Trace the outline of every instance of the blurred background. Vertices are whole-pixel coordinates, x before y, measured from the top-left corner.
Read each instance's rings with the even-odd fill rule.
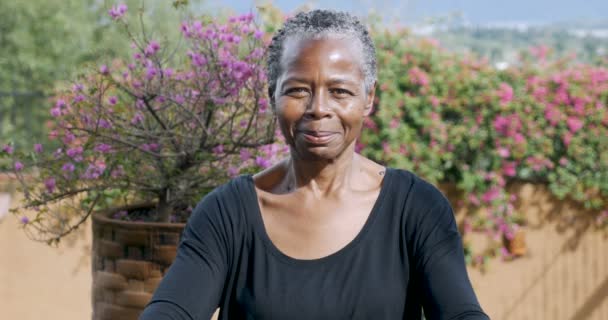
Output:
[[[150,32],[170,42],[180,38],[180,21],[204,15],[221,18],[252,12],[273,32],[273,25],[300,10],[326,7],[355,13],[375,28],[380,51],[379,69],[397,62],[392,57],[410,60],[403,71],[417,87],[391,85],[401,81],[398,74],[381,74],[389,88],[384,91],[403,90],[429,99],[417,102],[380,94],[381,103],[431,106],[436,98],[440,105],[458,110],[450,87],[432,83],[427,91],[425,77],[445,84],[475,77],[465,96],[474,104],[495,104],[489,126],[500,133],[495,117],[501,117],[500,110],[532,115],[539,106],[538,116],[526,120],[538,124],[527,126],[544,137],[555,135],[562,142],[549,142],[551,151],[542,151],[543,143],[529,143],[519,155],[513,146],[510,156],[502,154],[498,145],[489,150],[473,143],[461,154],[469,154],[475,150],[495,155],[497,159],[517,158],[527,165],[510,175],[504,163],[498,165],[508,183],[496,183],[513,197],[511,202],[518,214],[512,222],[517,235],[508,236],[504,245],[488,243],[487,221],[475,218],[479,211],[471,208],[493,189],[475,190],[475,178],[446,169],[445,174],[434,176],[434,160],[443,166],[457,162],[462,155],[434,151],[435,138],[422,141],[424,153],[411,152],[420,161],[407,160],[408,152],[391,155],[415,133],[396,135],[387,131],[384,144],[373,137],[363,137],[365,148],[361,152],[381,162],[418,172],[442,188],[454,206],[466,245],[470,277],[482,306],[492,319],[608,319],[608,165],[606,138],[601,136],[608,132],[608,1],[588,0],[582,3],[564,0],[513,0],[513,1],[451,0],[417,1],[304,1],[251,2],[243,0],[145,1],[146,14],[142,16]],[[56,87],[74,78],[80,70],[107,63],[118,57],[129,57],[129,39],[106,12],[117,3],[99,0],[0,0],[0,146],[9,141],[16,147],[40,144],[49,149],[57,148],[59,142],[49,139],[50,108]],[[91,314],[91,250],[90,224],[71,233],[55,247],[30,240],[22,230],[19,216],[7,212],[21,199],[16,183],[10,174],[0,174],[0,319],[89,319]],[[563,77],[570,81],[568,102],[538,99],[531,76],[547,80],[549,90],[558,90]],[[585,97],[587,127],[580,132],[568,111],[576,105],[576,97]],[[458,70],[453,78],[425,68],[425,64],[451,62],[468,66]],[[564,112],[564,126],[553,125],[546,112],[549,103]],[[465,130],[448,136],[485,140],[491,133]],[[392,115],[376,114],[375,126],[389,130]],[[571,142],[585,147],[574,155],[565,150]],[[583,163],[566,175],[559,168],[569,168],[567,163]],[[487,89],[493,102],[477,102]],[[129,8],[139,8],[143,1],[125,1]],[[504,107],[521,97],[517,105],[522,107]],[[402,47],[390,47],[407,37]],[[472,128],[474,122],[461,124],[463,128]],[[181,10],[174,9],[176,3],[184,3]],[[422,70],[424,76],[410,70]]]

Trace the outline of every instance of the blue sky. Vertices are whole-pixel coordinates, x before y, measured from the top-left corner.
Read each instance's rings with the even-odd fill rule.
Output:
[[[480,24],[498,22],[515,22],[548,23],[577,20],[585,20],[608,19],[608,0],[509,0],[505,1],[487,0],[396,0],[322,0],[307,1],[317,8],[327,8],[343,10],[358,14],[362,14],[374,8],[381,14],[400,18],[401,22],[408,23],[415,22],[427,17],[437,17],[457,11],[462,12],[467,19],[474,24]],[[206,0],[214,7],[229,7],[238,12],[247,12],[254,7],[254,2],[250,0]],[[286,12],[291,12],[307,2],[299,0],[273,0],[274,4]]]

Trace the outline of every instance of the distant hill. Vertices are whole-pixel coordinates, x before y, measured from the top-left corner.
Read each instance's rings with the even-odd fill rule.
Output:
[[[579,61],[592,63],[608,55],[608,20],[582,21],[573,21],[558,23],[543,24],[515,23],[493,23],[473,25],[459,18],[459,16],[443,19],[438,19],[412,27],[413,32],[421,36],[428,36],[438,39],[444,47],[457,52],[471,52],[481,56],[488,57],[492,62],[507,65],[516,61],[519,53],[532,47],[544,45],[548,47],[552,55],[559,57],[574,53]]]

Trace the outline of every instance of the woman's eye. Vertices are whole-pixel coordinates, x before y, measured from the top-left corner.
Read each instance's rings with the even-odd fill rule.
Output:
[[[305,88],[293,88],[286,90],[285,94],[290,96],[297,97],[303,97],[307,95],[308,94],[308,90]]]
[[[344,97],[352,95],[353,94],[349,91],[345,89],[337,88],[333,89],[331,89],[332,94],[339,97]]]

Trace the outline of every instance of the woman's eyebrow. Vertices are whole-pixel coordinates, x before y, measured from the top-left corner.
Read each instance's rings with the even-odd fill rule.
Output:
[[[328,79],[326,83],[326,85],[351,85],[356,86],[357,82],[352,80],[347,77],[331,77],[333,78]],[[282,81],[281,86],[281,90],[287,85],[290,83],[310,83],[309,79],[299,76],[293,75],[295,76],[289,76],[284,80]]]
[[[334,78],[330,78],[327,82],[327,84],[333,85],[338,84],[355,85],[356,83],[356,82],[346,77],[332,77]]]
[[[299,82],[304,83],[308,82],[308,79],[305,78],[300,76],[289,76],[282,81],[283,83],[294,82]]]

